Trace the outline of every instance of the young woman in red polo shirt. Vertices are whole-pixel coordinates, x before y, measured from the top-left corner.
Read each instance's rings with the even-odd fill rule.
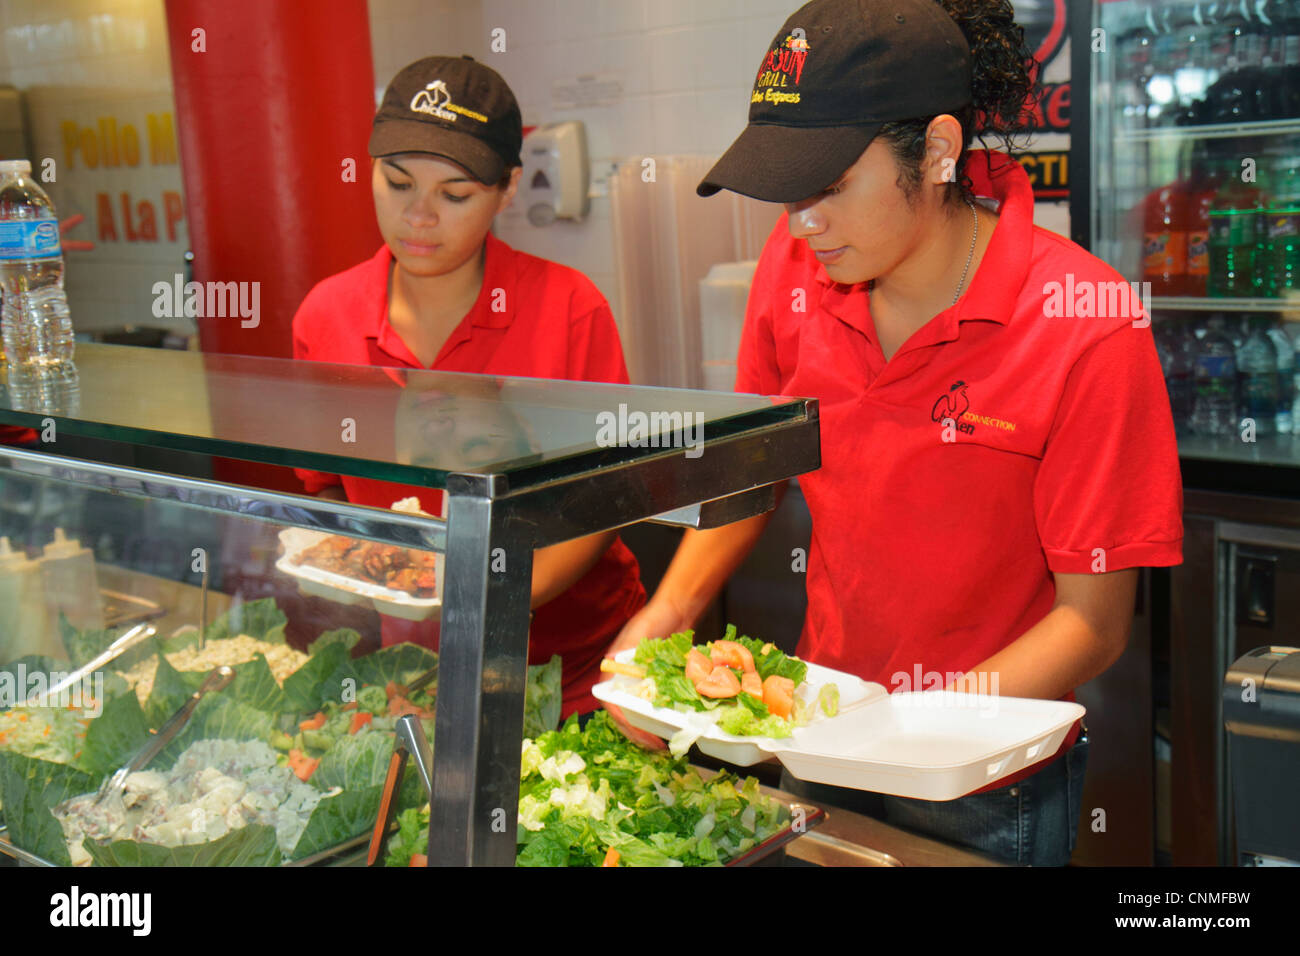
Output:
[[[303,302],[293,321],[295,357],[318,361],[513,376],[628,383],[628,377],[614,320],[605,300],[592,283],[577,271],[514,250],[489,233],[493,220],[513,199],[521,173],[522,118],[512,92],[497,72],[468,58],[430,57],[405,67],[391,82],[376,116],[369,145],[376,216],[385,244],[370,260],[319,283]],[[598,679],[603,649],[645,601],[635,558],[612,531],[538,550],[534,558],[530,662],[544,662],[558,652],[563,661],[564,715],[596,709],[589,689]],[[427,513],[440,514],[442,492],[299,470],[308,491],[384,508],[413,495]],[[406,639],[431,644],[437,631],[384,617],[384,644]]]
[[[786,206],[766,245],[752,287],[739,357],[738,391],[818,397],[823,466],[800,480],[813,520],[806,581],[809,603],[799,654],[899,691],[944,687],[1017,697],[1064,699],[1116,661],[1127,643],[1139,567],[1177,564],[1181,559],[1181,485],[1173,426],[1153,340],[1140,304],[1125,297],[1117,313],[1062,291],[1126,287],[1116,272],[1069,241],[1033,226],[1033,192],[1020,165],[1002,153],[968,150],[977,117],[1005,144],[1032,88],[1029,53],[1007,0],[815,0],[791,16],[763,59],[746,130],[700,186],[701,196],[726,188]],[[789,787],[1018,864],[1063,865],[1070,857],[1079,820],[1085,755],[1076,726],[1057,755],[957,801],[934,802],[787,783]],[[715,530],[688,532],[661,586],[609,651],[689,627],[763,531],[765,516]]]

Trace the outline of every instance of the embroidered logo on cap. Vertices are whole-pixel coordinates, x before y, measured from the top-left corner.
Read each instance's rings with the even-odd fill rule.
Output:
[[[428,84],[412,98],[409,108],[413,111],[425,113],[446,120],[454,122],[462,115],[484,123],[488,122],[488,118],[482,114],[453,103],[450,93],[444,81],[440,79]]]
[[[797,91],[789,91],[790,87],[799,87],[806,60],[811,51],[803,28],[793,28],[781,43],[770,51],[762,61],[751,98],[751,103],[768,102],[777,105],[785,103],[799,103],[802,95]]]

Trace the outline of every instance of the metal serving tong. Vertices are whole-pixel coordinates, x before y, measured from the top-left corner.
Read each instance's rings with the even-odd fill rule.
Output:
[[[418,717],[408,714],[398,719],[396,727],[394,751],[391,757],[374,830],[371,837],[366,866],[375,866],[385,853],[390,830],[396,813],[398,791],[409,756],[414,755],[416,770],[427,795],[432,799],[432,751]],[[418,689],[436,674],[436,669],[418,679],[408,689]]]
[[[208,674],[201,685],[186,701],[138,751],[101,786],[94,801],[96,806],[111,794],[120,795],[124,788],[127,776],[142,769],[185,727],[198,703],[207,693],[220,691],[229,685],[236,675],[232,667],[223,665],[215,668]]]
[[[65,689],[74,685],[96,670],[117,658],[128,650],[157,633],[157,629],[153,625],[141,623],[130,629],[119,637],[102,652],[86,664],[74,671],[42,693],[34,695],[24,702],[30,706],[39,706],[41,701],[50,699]]]

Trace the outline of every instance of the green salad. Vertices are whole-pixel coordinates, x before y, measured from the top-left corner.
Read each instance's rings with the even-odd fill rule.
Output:
[[[524,741],[522,750],[517,863],[521,866],[653,866],[720,865],[738,857],[784,828],[791,819],[787,807],[760,792],[757,779],[724,772],[707,779],[689,764],[662,751],[647,751],[630,742],[617,730],[606,712],[599,710],[581,730],[574,715],[561,728]],[[392,837],[386,863],[390,866],[422,865],[428,841],[428,807],[404,811],[399,817],[399,832]]]
[[[723,639],[696,646],[693,631],[679,632],[666,638],[641,641],[634,654],[635,665],[606,665],[606,669],[636,681],[627,690],[662,707],[690,713],[708,713],[710,723],[730,735],[788,738],[796,727],[804,725],[818,710],[832,717],[838,712],[839,690],[835,683],[827,683],[812,698],[806,684],[807,664],[772,645],[738,634],[734,625],[727,625]],[[685,731],[671,742],[675,753],[683,752],[698,733],[698,729]]]
[[[288,780],[287,768],[318,797],[291,847],[277,837],[276,828],[258,823],[181,834],[177,846],[150,842],[139,829],[112,829],[112,838],[101,842],[88,830],[77,860],[104,865],[273,865],[329,849],[370,829],[374,824],[393,746],[392,730],[398,716],[416,713],[430,736],[437,682],[413,694],[406,686],[438,664],[437,654],[416,645],[400,644],[355,658],[350,655],[360,635],[347,629],[321,634],[298,669],[278,682],[264,654],[234,666],[235,678],[223,691],[203,697],[185,728],[134,781],[138,789],[157,784],[185,753],[205,741],[230,754],[252,747]],[[156,673],[143,702],[118,672],[105,674],[102,712],[88,720],[80,710],[22,707],[0,711],[0,805],[12,844],[58,864],[68,865],[73,858],[56,807],[66,818],[68,803],[97,789],[199,687],[207,671],[179,671],[167,658],[196,637],[184,636],[150,642],[143,653],[157,655]],[[562,699],[560,658],[554,656],[547,664],[528,667],[525,701],[525,734],[537,735],[558,725]],[[286,619],[271,599],[245,603],[217,620],[209,630],[209,648],[239,634],[281,645]],[[0,671],[69,671],[99,653],[116,635],[110,632],[68,632],[63,633],[69,660],[29,657],[0,667]],[[398,796],[398,807],[419,807],[427,798],[410,766]],[[177,783],[167,805],[188,806],[194,796]]]

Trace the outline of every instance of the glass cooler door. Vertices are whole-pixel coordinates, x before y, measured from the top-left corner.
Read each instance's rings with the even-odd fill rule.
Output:
[[[1092,108],[1090,227],[1092,250],[1138,286],[1149,305],[1184,459],[1294,466],[1300,459],[1295,441],[1297,348],[1300,331],[1300,2],[1296,0],[1240,0],[1233,2],[1122,0],[1094,5],[1090,63]]]

